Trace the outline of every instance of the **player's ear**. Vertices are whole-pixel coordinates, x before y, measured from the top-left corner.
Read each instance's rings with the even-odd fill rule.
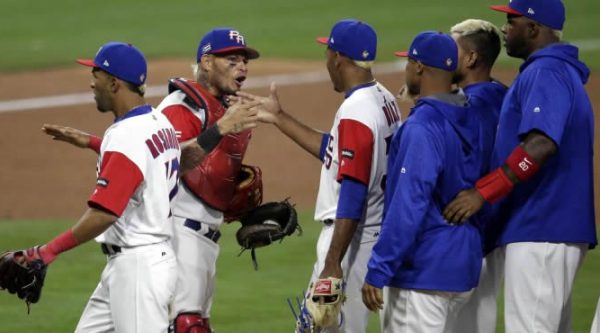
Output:
[[[467,68],[474,68],[478,61],[479,55],[477,52],[470,50],[472,51],[468,51],[467,55],[464,60]]]
[[[109,88],[112,93],[116,93],[120,88],[121,84],[120,80],[115,77],[111,75],[109,75],[108,80],[109,84]]]
[[[198,65],[199,66],[201,71],[205,71],[207,72],[211,70],[214,56],[210,55],[211,54],[207,54],[202,56]]]
[[[422,75],[424,68],[424,66],[422,62],[420,61],[416,61],[415,69],[415,73],[419,75]]]
[[[534,39],[539,35],[541,26],[538,23],[531,20],[530,19],[527,25],[527,34],[529,38]]]

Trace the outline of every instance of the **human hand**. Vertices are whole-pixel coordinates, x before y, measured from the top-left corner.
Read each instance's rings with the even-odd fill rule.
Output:
[[[373,286],[366,282],[362,286],[362,296],[363,302],[370,311],[377,311],[383,309],[383,296],[382,289]]]
[[[259,102],[255,101],[236,100],[236,101],[232,103],[223,116],[216,122],[220,135],[236,134],[246,130],[251,129],[257,126],[257,117]]]
[[[443,213],[444,218],[451,224],[461,225],[469,218],[479,211],[485,203],[485,200],[481,194],[474,188],[462,191],[444,208]]]
[[[47,124],[42,125],[42,131],[48,135],[54,140],[66,142],[78,147],[83,148],[88,148],[90,141],[90,134],[76,129],[64,126],[59,125]]]
[[[237,96],[243,99],[248,101],[259,102],[260,106],[258,113],[258,120],[265,123],[271,123],[276,124],[278,121],[278,117],[282,114],[282,110],[279,99],[275,82],[271,83],[270,90],[270,95],[267,97],[260,96],[240,91],[237,92]]]

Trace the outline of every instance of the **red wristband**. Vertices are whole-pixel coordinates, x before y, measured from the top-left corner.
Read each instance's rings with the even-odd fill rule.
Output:
[[[39,249],[40,256],[45,264],[48,264],[55,260],[57,256],[61,253],[76,247],[79,243],[73,235],[72,229],[68,229],[68,230],[55,238]]]
[[[512,182],[505,173],[500,167],[489,173],[485,176],[477,181],[475,184],[476,189],[483,197],[487,202],[493,203],[505,196],[512,191],[514,186]]]
[[[529,179],[535,175],[539,171],[540,167],[538,163],[519,145],[513,151],[508,157],[505,162],[508,167],[514,172],[517,178],[521,181],[525,181]]]
[[[98,153],[100,153],[100,149],[102,141],[102,139],[101,138],[94,135],[90,135],[89,138],[89,142],[88,147]]]

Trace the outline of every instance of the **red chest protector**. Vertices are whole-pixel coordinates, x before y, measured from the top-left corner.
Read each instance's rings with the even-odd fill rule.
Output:
[[[234,195],[236,187],[236,178],[240,171],[242,163],[252,132],[248,130],[237,134],[231,134],[224,137],[216,148],[206,156],[202,163],[194,169],[187,172],[182,178],[184,183],[197,197],[210,206],[221,211],[226,211]],[[186,103],[199,112],[205,112],[205,120],[202,126],[202,131],[213,124],[225,114],[226,110],[224,105],[197,82],[184,79],[172,79],[169,83],[169,93],[179,89],[186,94]]]

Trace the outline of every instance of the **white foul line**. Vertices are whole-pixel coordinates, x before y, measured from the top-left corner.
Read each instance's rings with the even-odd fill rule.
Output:
[[[61,95],[20,99],[4,101],[0,101],[0,113],[11,112],[20,112],[29,110],[51,108],[89,104],[93,103],[94,98],[92,93],[87,92],[85,93],[67,94]],[[294,73],[271,75],[249,78],[244,84],[244,89],[263,88],[269,86],[271,82],[276,82],[278,86],[289,86],[328,81],[330,77],[326,71],[312,71],[314,72]],[[397,61],[399,62],[387,63],[375,66],[373,70],[375,74],[385,74],[404,71],[405,61]],[[166,96],[167,92],[167,86],[165,85],[147,87],[145,96],[148,98]]]

